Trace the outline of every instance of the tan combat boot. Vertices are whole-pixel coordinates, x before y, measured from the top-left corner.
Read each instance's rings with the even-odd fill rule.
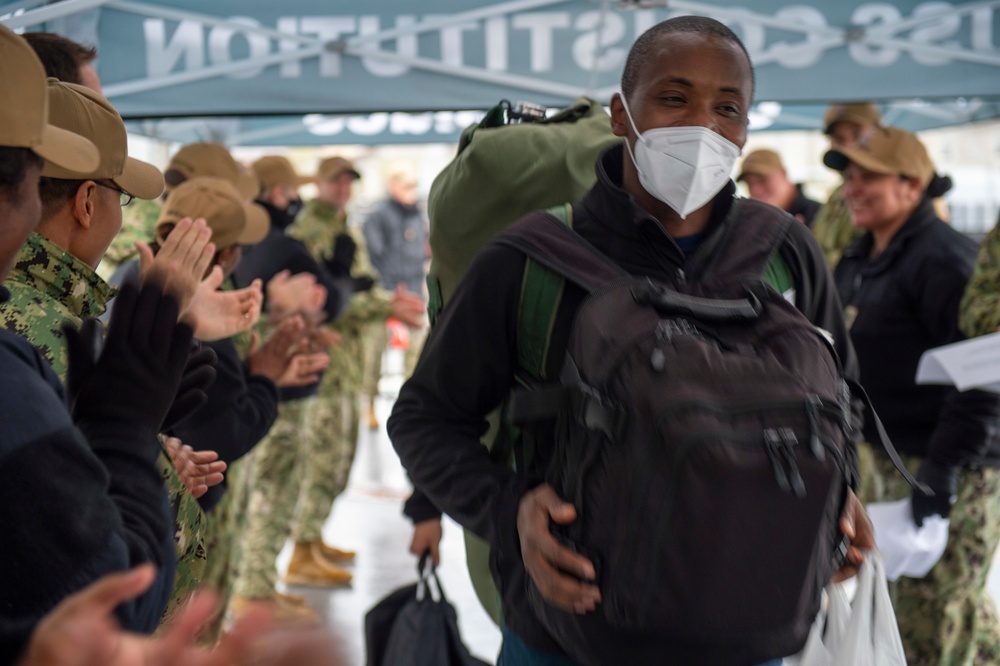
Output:
[[[305,606],[307,602],[305,596],[283,592],[277,589],[275,593],[277,599],[284,604],[292,606]]]
[[[340,549],[329,545],[321,540],[310,544],[310,548],[318,549],[320,555],[328,562],[336,564],[341,564],[351,562],[356,558],[356,551]],[[314,555],[316,554],[314,549]]]
[[[375,405],[375,395],[369,396],[369,401],[367,417],[368,426],[370,430],[375,431],[379,430],[380,424],[376,414]]]
[[[294,547],[291,560],[283,580],[287,585],[293,585],[315,587],[328,587],[347,586],[354,576],[349,572],[339,568],[324,559],[317,558],[311,543],[297,542]]]
[[[261,608],[267,611],[277,625],[317,625],[321,623],[319,616],[305,605],[296,605],[285,602],[279,597],[266,597],[254,598],[233,594],[230,600],[225,626],[227,630],[231,628],[235,622],[256,608]]]

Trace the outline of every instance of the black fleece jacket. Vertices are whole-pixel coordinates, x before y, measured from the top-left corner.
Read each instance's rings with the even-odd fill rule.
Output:
[[[327,290],[327,298],[324,308],[328,322],[333,322],[341,315],[348,305],[354,286],[350,275],[335,276],[327,268],[316,261],[302,242],[285,234],[284,229],[287,224],[287,215],[265,202],[259,200],[255,202],[264,207],[270,215],[272,223],[267,236],[258,244],[243,248],[242,257],[232,275],[233,282],[240,288],[248,286],[255,279],[261,279],[265,286],[270,279],[283,270],[287,270],[293,275],[304,272],[312,274]],[[278,391],[282,401],[299,399],[316,395],[320,386],[318,382],[307,386],[282,388]]]
[[[485,418],[512,390],[518,358],[516,335],[524,255],[508,247],[492,244],[478,255],[431,333],[412,377],[402,388],[388,423],[389,436],[414,484],[428,499],[408,502],[408,515],[429,517],[437,506],[490,544],[492,564],[503,595],[504,620],[508,627],[535,648],[556,653],[563,652],[532,615],[525,593],[526,581],[516,526],[517,505],[531,482],[492,460],[479,440],[486,430]],[[739,216],[727,217],[733,204],[735,187],[731,182],[714,200],[712,217],[700,247],[686,259],[674,239],[621,188],[623,147],[609,148],[597,162],[597,184],[573,210],[574,229],[629,273],[671,283],[681,269],[694,280],[726,225],[740,224]],[[791,224],[779,251],[789,268],[796,286],[795,303],[810,321],[832,333],[839,354],[849,375],[856,375],[856,362],[842,317],[840,303],[820,248],[804,224]],[[551,376],[558,376],[575,311],[585,295],[582,290],[568,283],[554,326],[549,354]]]
[[[244,455],[267,434],[277,416],[278,389],[270,379],[259,375],[251,375],[247,370],[232,339],[200,343],[216,351],[216,380],[206,389],[207,403],[168,432],[196,450],[210,450],[218,452],[220,460],[230,464]],[[135,260],[118,267],[110,282],[115,285],[140,284],[139,262]],[[210,511],[219,503],[228,485],[224,482],[210,488],[198,501],[204,511]]]
[[[977,244],[937,218],[930,200],[924,200],[877,258],[870,258],[874,238],[868,232],[846,248],[834,276],[844,305],[854,314],[851,335],[860,363],[861,381],[897,450],[927,458],[942,467],[1000,466],[1000,442],[997,436],[1000,402],[999,395],[974,390],[962,393],[945,386],[917,385],[914,378],[923,351],[965,339],[957,324],[959,303],[976,261]],[[878,442],[869,419],[864,432],[868,441]]]
[[[229,464],[244,456],[267,434],[277,417],[278,391],[274,383],[265,376],[249,374],[231,338],[203,344],[212,348],[217,353],[216,379],[207,390],[208,402],[169,433],[196,450],[214,450],[219,454],[219,458]],[[221,499],[226,490],[226,482],[209,489],[198,501],[204,511],[210,511]]]
[[[61,600],[110,572],[121,572],[148,561],[159,568],[151,589],[116,610],[117,619],[125,630],[148,633],[155,629],[168,601],[173,585],[175,558],[166,493],[155,462],[161,449],[152,431],[125,421],[72,423],[61,384],[50,366],[29,343],[9,331],[0,330],[0,532],[3,536],[0,552],[0,664],[14,663],[40,618]],[[9,295],[0,287],[0,301]]]

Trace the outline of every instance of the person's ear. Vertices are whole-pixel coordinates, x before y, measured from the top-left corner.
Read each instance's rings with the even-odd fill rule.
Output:
[[[97,191],[99,186],[92,180],[86,180],[78,188],[73,198],[73,215],[79,225],[85,229],[90,229],[93,220],[95,207],[95,200],[98,194]]]
[[[622,93],[615,93],[610,100],[611,118],[611,127],[615,136],[628,137],[631,126],[625,111],[625,106],[622,101]]]

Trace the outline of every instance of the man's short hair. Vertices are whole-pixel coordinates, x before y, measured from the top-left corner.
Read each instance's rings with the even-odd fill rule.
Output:
[[[755,85],[754,69],[748,51],[738,36],[724,24],[712,18],[701,16],[682,16],[663,21],[644,32],[634,43],[628,55],[621,79],[621,90],[626,97],[630,97],[638,83],[642,68],[655,51],[662,37],[671,34],[684,33],[695,34],[727,41],[739,47],[746,57],[751,73],[751,99]]]
[[[76,193],[85,180],[75,180],[52,178],[42,176],[39,182],[39,195],[42,206],[41,221],[45,221],[53,217]]]
[[[78,84],[83,84],[80,74],[80,68],[92,62],[96,57],[97,53],[96,48],[82,45],[57,34],[45,32],[29,32],[22,35],[32,48],[42,63],[47,76],[56,78],[64,82]]]
[[[16,205],[22,203],[18,197],[19,189],[31,165],[37,165],[40,169],[44,161],[29,148],[0,146],[0,194],[10,203]]]

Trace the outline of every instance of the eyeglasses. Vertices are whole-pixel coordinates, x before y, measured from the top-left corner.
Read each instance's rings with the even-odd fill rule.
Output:
[[[120,196],[120,205],[123,207],[130,205],[134,201],[135,196],[130,194],[113,183],[108,183],[98,180],[93,181],[98,185],[111,190],[118,192]]]

